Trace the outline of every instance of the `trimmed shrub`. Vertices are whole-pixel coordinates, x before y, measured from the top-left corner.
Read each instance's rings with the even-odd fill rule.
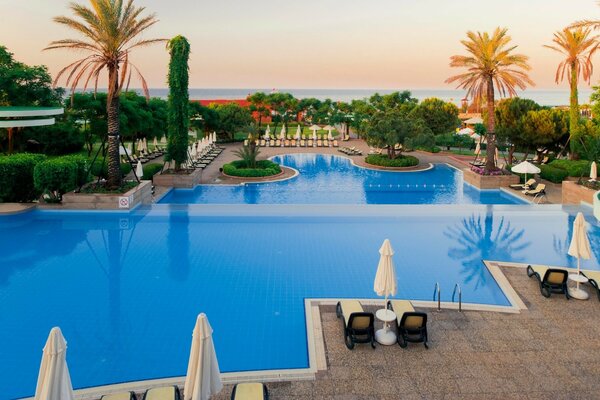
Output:
[[[264,177],[276,175],[282,172],[279,165],[269,160],[261,160],[256,162],[256,168],[247,168],[246,163],[240,159],[227,164],[223,165],[223,172],[228,175],[240,177]]]
[[[51,155],[60,155],[78,152],[83,148],[85,142],[83,133],[74,122],[63,121],[59,121],[55,124],[49,126],[26,129],[24,137],[27,139],[32,139],[38,141],[44,154]]]
[[[144,173],[141,179],[146,180],[151,180],[155,174],[161,171],[163,166],[163,165],[156,163],[151,163],[144,165],[143,168]]]
[[[410,167],[418,165],[419,161],[416,157],[407,155],[401,155],[393,159],[388,158],[387,155],[372,154],[365,157],[365,162],[368,164],[386,167]]]
[[[577,177],[588,176],[590,171],[591,162],[586,160],[554,160],[547,165],[549,165],[555,168],[566,170],[568,172],[568,176]]]
[[[433,153],[439,153],[441,150],[438,146],[428,147],[419,146],[414,149],[417,150]]]
[[[540,165],[541,172],[540,177],[554,183],[560,183],[568,177],[569,175],[568,171],[560,168],[556,168],[550,165]]]
[[[35,166],[46,159],[46,156],[41,154],[34,154],[23,153],[0,157],[0,202],[24,202],[31,201],[37,198],[39,194],[36,190],[34,184],[33,175]]]
[[[62,194],[63,194],[78,187],[78,179],[80,174],[78,164],[73,158],[67,157],[59,157],[50,159],[37,164],[34,169],[34,185],[37,191],[48,195],[47,200],[54,201],[60,201]]]
[[[91,167],[91,175],[106,179],[108,176],[108,162],[100,163],[102,162],[97,160]],[[132,166],[127,163],[121,163],[120,165],[122,176],[127,175],[132,170]]]
[[[89,181],[88,175],[89,163],[87,158],[81,155],[69,155],[61,157],[66,160],[70,161],[76,164],[77,175],[76,176],[76,187],[84,186],[83,185]]]

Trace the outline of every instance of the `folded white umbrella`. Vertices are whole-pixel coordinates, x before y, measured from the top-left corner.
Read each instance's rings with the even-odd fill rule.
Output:
[[[143,175],[143,167],[141,161],[138,161],[136,168],[136,174],[139,179],[141,179]]]
[[[217,140],[217,136],[215,130],[212,135],[212,142],[215,143],[216,143]]]
[[[267,127],[265,131],[265,137],[270,137],[270,125],[267,125]]]
[[[143,146],[145,151],[148,152],[148,147],[147,138],[143,138]]]
[[[285,125],[283,125],[280,132],[280,138],[281,140],[285,140],[286,138],[286,129]]]
[[[597,180],[597,166],[594,160],[591,165],[590,176],[590,180],[595,181]]]
[[[590,243],[587,235],[585,218],[581,212],[578,212],[573,224],[573,233],[568,252],[569,255],[577,258],[577,265],[578,273],[580,273],[580,259],[590,259],[591,257]]]
[[[391,246],[389,239],[385,239],[379,251],[380,255],[380,259],[378,265],[374,283],[374,291],[380,296],[385,296],[385,303],[384,307],[387,307],[387,300],[388,296],[394,296],[397,291],[397,284],[394,264],[392,259],[394,252]]]
[[[43,351],[34,400],[73,400],[74,396],[66,359],[67,344],[59,327],[54,327],[51,330]]]
[[[193,331],[191,348],[186,378],[184,388],[184,400],[208,400],[210,396],[218,394],[222,389],[223,386],[220,377],[220,372],[212,338],[213,331],[205,314],[201,313],[197,318],[196,324]]]
[[[165,135],[163,135],[160,141],[161,144],[167,144],[167,139]]]
[[[298,125],[296,131],[296,135],[295,139],[298,140],[302,139],[301,138],[302,129],[301,129],[300,125]]]
[[[527,174],[536,174],[542,172],[539,168],[532,164],[527,161],[524,161],[512,167],[510,171],[521,174],[525,174],[525,181],[527,181]]]
[[[481,151],[480,143],[477,143],[476,146],[475,151],[475,155],[479,155]]]
[[[195,144],[191,146],[191,155],[192,159],[195,159],[197,155],[197,150]]]
[[[156,137],[154,137],[153,141],[153,145],[155,150],[158,149],[158,141]]]

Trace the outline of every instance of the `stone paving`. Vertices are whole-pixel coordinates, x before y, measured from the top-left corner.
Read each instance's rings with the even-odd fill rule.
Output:
[[[336,318],[332,305],[321,309],[328,369],[319,373],[315,381],[267,383],[272,399],[333,399],[337,400],[374,399],[600,399],[600,303],[594,294],[589,301],[567,300],[564,296],[554,295],[548,299],[542,297],[535,279],[528,278],[522,268],[502,268],[506,275],[529,309],[517,314],[443,310],[439,313],[428,308],[430,345],[429,351],[420,344],[410,344],[406,350],[394,345],[389,347],[380,345],[374,350],[367,345],[358,345],[352,352],[344,346],[341,321]],[[228,385],[216,399],[228,399],[232,389]]]

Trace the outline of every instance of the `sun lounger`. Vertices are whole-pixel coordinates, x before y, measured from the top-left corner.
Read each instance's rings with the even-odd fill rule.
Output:
[[[583,270],[582,269],[581,274],[588,278],[590,284],[596,291],[598,296],[599,302],[600,300],[600,271]]]
[[[112,394],[108,395],[105,395],[100,398],[100,400],[137,400],[137,397],[134,392],[121,392],[119,393]]]
[[[269,398],[267,386],[262,383],[239,383],[234,386],[231,396],[231,400],[268,400]]]
[[[329,147],[329,141],[328,139],[324,139],[323,142],[323,146],[325,147]]]
[[[153,388],[149,389],[144,393],[143,400],[181,400],[180,392],[177,386],[166,386],[162,387]]]
[[[374,314],[364,311],[360,303],[356,300],[343,300],[337,303],[336,314],[338,318],[342,318],[344,325],[344,338],[346,346],[350,349],[354,348],[355,343],[371,343],[372,348],[375,348],[374,339]]]
[[[264,147],[266,146],[266,142],[263,138],[262,140],[260,140],[259,145],[260,147]]]
[[[407,347],[408,342],[415,343],[423,343],[426,348],[428,348],[427,318],[427,314],[422,312],[416,312],[413,307],[410,301],[404,300],[389,300],[387,306],[390,309],[396,314],[397,321],[398,335],[397,337],[398,343],[403,349]]]
[[[547,185],[539,183],[534,189],[524,190],[522,192],[523,194],[531,196],[536,196],[545,194],[545,188],[546,186]]]
[[[528,181],[523,184],[515,184],[509,185],[510,188],[516,190],[529,190],[535,187],[536,183],[537,183],[535,179],[529,179]]]
[[[313,141],[314,140],[310,139],[308,141],[308,147],[313,147]]]
[[[333,140],[333,147],[338,147],[339,145],[337,140]]]
[[[281,142],[278,138],[275,142],[275,146],[278,147],[282,146],[281,145]]]
[[[302,139],[300,141],[300,146],[302,147],[306,147],[306,140]]]
[[[541,266],[534,266],[528,265],[527,269],[526,269],[528,277],[535,276],[540,285],[540,291],[544,297],[550,297],[552,293],[565,294],[568,300],[570,297],[568,293],[567,283],[568,275],[568,271],[564,269],[557,269]]]
[[[291,141],[291,145],[292,147],[296,147],[297,145],[297,143],[295,139],[292,139]]]

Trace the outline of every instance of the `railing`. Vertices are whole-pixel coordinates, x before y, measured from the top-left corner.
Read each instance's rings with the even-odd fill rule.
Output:
[[[433,301],[436,301],[436,296],[437,298],[437,310],[438,312],[441,311],[441,291],[440,287],[439,282],[436,282],[434,289],[433,297]]]
[[[460,286],[457,282],[454,287],[452,298],[452,301],[454,304],[455,300],[455,296],[458,292],[459,311],[460,312],[462,312],[462,291]]]

